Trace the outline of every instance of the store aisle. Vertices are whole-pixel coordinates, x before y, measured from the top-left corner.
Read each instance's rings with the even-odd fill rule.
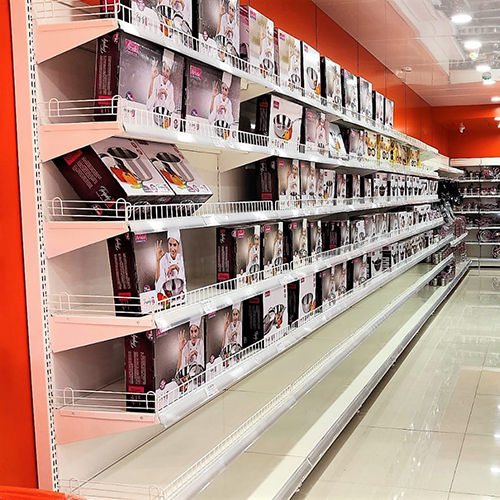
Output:
[[[420,333],[365,404],[313,471],[294,498],[349,499],[397,499],[476,500],[500,496],[500,271],[483,269],[480,277],[477,271],[471,271],[448,301]]]

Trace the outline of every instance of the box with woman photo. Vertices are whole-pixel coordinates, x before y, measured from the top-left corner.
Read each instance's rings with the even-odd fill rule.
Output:
[[[305,208],[310,207],[316,204],[317,196],[317,187],[316,183],[317,181],[316,166],[315,162],[300,160],[301,195],[302,205]]]
[[[275,28],[274,33],[275,49],[274,53],[276,74],[278,78],[278,84],[283,88],[289,89],[292,93],[298,97],[302,97],[302,91],[303,83],[301,71],[302,71],[302,61],[300,40],[299,40],[280,29]]]

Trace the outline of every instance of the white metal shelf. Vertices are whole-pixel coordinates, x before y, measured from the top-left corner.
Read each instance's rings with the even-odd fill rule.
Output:
[[[469,233],[467,232],[457,237],[451,242],[451,246],[454,247],[455,247],[465,240]]]
[[[46,252],[48,257],[52,258],[83,247],[131,231],[138,233],[150,233],[170,230],[174,228],[189,229],[230,225],[307,217],[324,216],[430,203],[439,201],[438,196],[419,196],[417,197],[398,197],[394,199],[366,198],[320,200],[306,200],[298,201],[296,206],[290,206],[292,202],[253,201],[237,202],[218,202],[199,204],[170,204],[145,206],[135,206],[122,200],[109,204],[105,212],[97,214],[93,208],[94,202],[75,200],[63,200],[56,198],[45,203]],[[96,206],[103,202],[96,201]]]
[[[471,257],[471,259],[472,265],[479,266],[477,265],[482,265],[486,267],[500,267],[500,259],[491,258],[475,257]]]
[[[470,214],[470,215],[474,214],[478,215],[483,214],[500,214],[500,211],[484,210],[479,209],[477,210],[454,210],[454,213],[459,214]]]
[[[472,195],[468,194],[470,195],[463,195],[463,198],[500,198],[500,195],[480,195],[482,194],[476,195]]]
[[[496,179],[459,179],[458,182],[461,183],[493,183],[500,182],[500,178]]]
[[[500,230],[500,226],[494,226],[482,225],[480,226],[467,226],[468,231],[469,230],[473,230],[488,229]]]
[[[415,138],[406,135],[392,128],[378,126],[375,121],[340,108],[336,109],[328,105],[326,99],[319,96],[317,99],[307,97],[303,89],[299,89],[301,95],[297,99],[297,94],[288,89],[279,85],[278,77],[271,73],[262,74],[262,70],[249,64],[238,57],[227,55],[224,62],[217,57],[217,50],[208,44],[182,32],[178,32],[171,26],[167,27],[172,37],[165,36],[162,23],[158,20],[150,20],[148,26],[131,24],[122,19],[132,19],[131,8],[122,2],[117,0],[102,20],[102,13],[98,6],[84,6],[81,2],[69,0],[62,5],[56,0],[35,0],[36,36],[36,56],[39,63],[67,51],[101,35],[119,28],[128,33],[149,40],[232,74],[243,79],[242,100],[265,93],[273,92],[298,101],[303,104],[317,109],[327,114],[329,121],[342,121],[350,125],[367,129],[396,139],[411,146],[422,150],[422,160],[437,155],[438,150]]]
[[[487,241],[489,242],[479,241],[468,241],[465,243],[469,245],[476,244],[474,245],[496,246],[500,246],[500,241],[495,242]]]

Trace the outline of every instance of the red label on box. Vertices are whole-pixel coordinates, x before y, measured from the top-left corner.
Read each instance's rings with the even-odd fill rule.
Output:
[[[281,32],[279,33],[279,37],[281,40],[285,40],[285,34]]]
[[[77,159],[81,157],[83,153],[82,152],[81,150],[77,150],[68,154],[63,157],[66,163],[69,165],[73,164]]]
[[[265,297],[269,297],[270,295],[270,291],[268,291],[265,293]]]
[[[250,18],[255,20],[257,19],[256,12],[254,10],[250,9],[249,14],[250,14]]]
[[[191,65],[190,66],[190,76],[199,79],[201,79],[202,73],[202,69],[198,67]]]
[[[262,193],[262,197],[261,195],[262,200],[271,200],[272,198],[272,193]]]
[[[260,303],[260,298],[258,297],[253,298],[249,299],[249,303],[253,304],[257,304]]]
[[[147,234],[135,234],[135,242],[137,242],[139,243],[147,241]]]
[[[245,233],[246,232],[242,229],[238,230],[237,229],[236,235],[239,239],[240,238],[244,237]]]
[[[269,232],[271,230],[271,226],[270,225],[266,225],[265,228],[265,232]]]
[[[218,280],[228,280],[230,277],[229,273],[218,273]]]
[[[145,391],[144,387],[140,386],[129,386],[131,385],[127,386],[127,392],[138,393],[144,393]]]
[[[280,106],[279,101],[273,101],[273,106],[275,109],[279,109]]]
[[[125,41],[125,47],[127,51],[135,54],[139,54],[139,44],[131,40],[127,39]]]

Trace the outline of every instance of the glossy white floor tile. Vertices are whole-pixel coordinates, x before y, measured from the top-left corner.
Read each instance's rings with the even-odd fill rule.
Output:
[[[500,396],[490,395],[482,395],[478,394],[475,398],[467,430],[468,433],[473,434],[479,434],[492,435],[500,439]]]

